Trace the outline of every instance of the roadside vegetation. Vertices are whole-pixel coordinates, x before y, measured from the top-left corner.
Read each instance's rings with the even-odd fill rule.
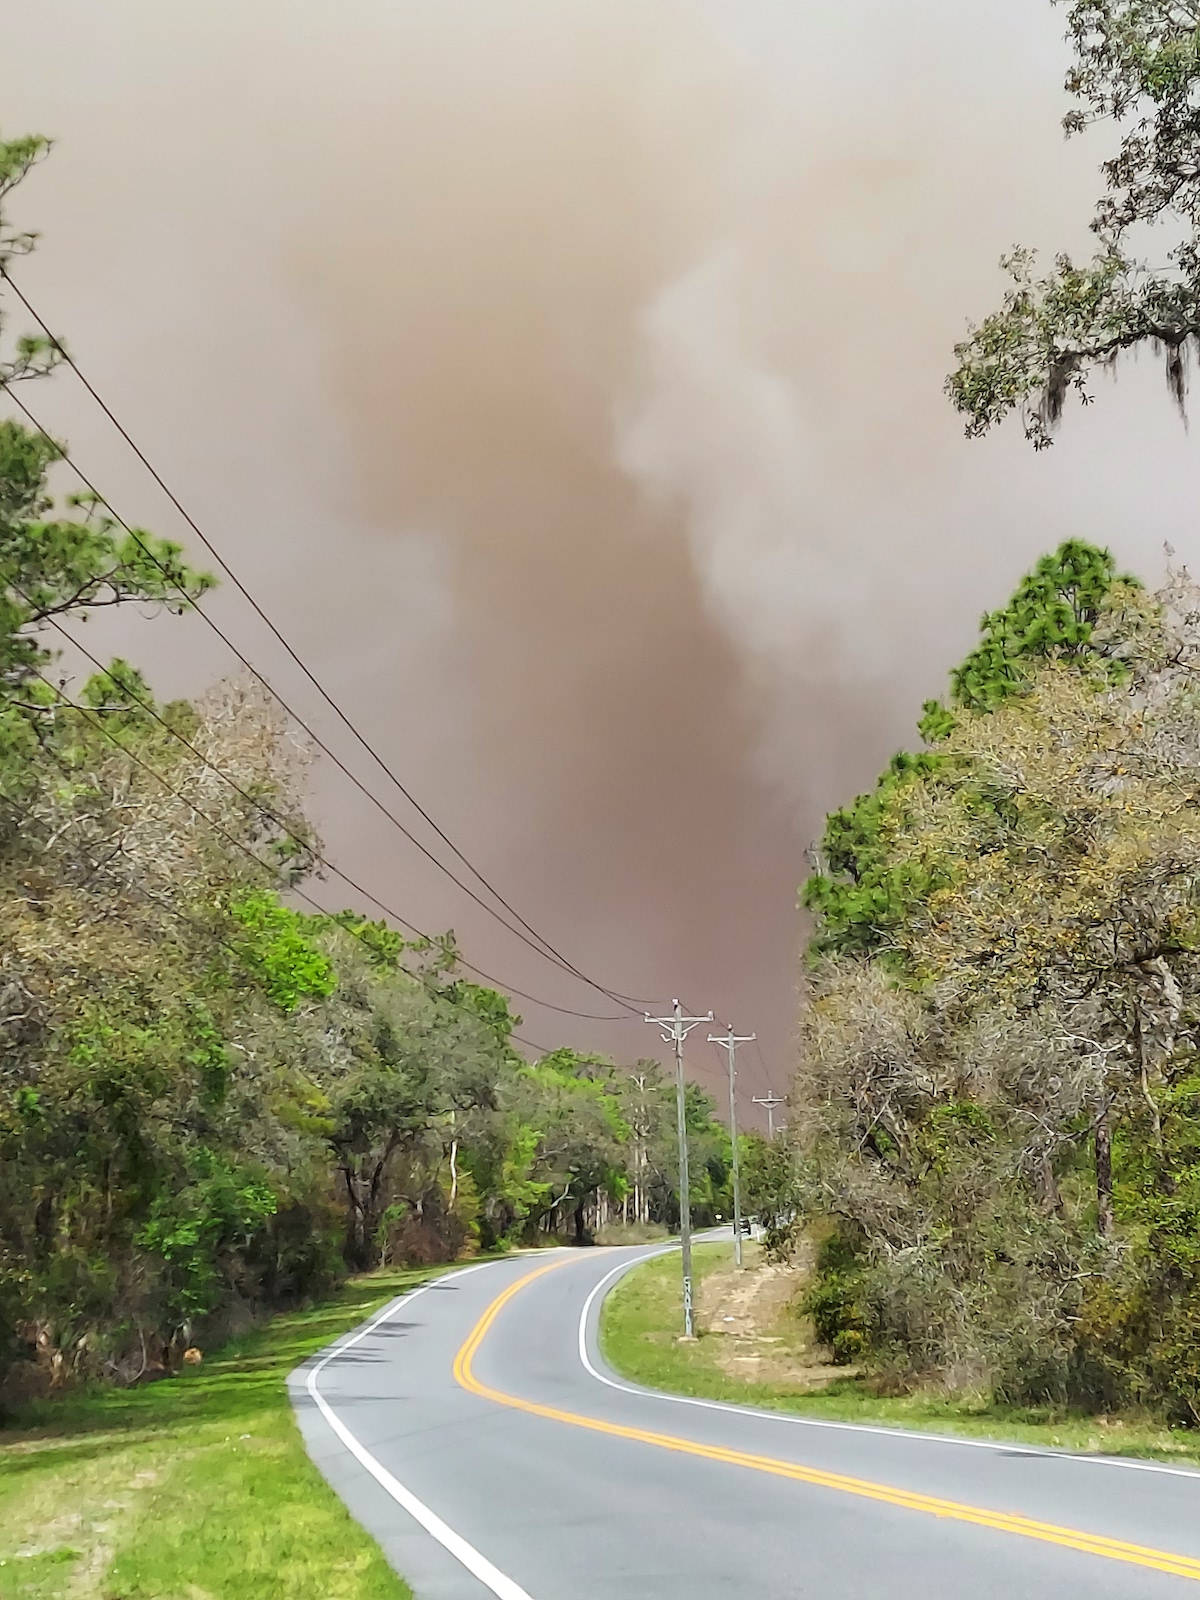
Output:
[[[1179,569],[1156,594],[1116,571],[1108,553],[1074,540],[1037,564],[1006,607],[984,618],[982,642],[953,677],[949,703],[925,706],[922,752],[896,756],[874,791],[830,817],[804,897],[814,916],[800,1065],[792,1094],[791,1169],[777,1174],[775,1248],[785,1254],[794,1235],[821,1239],[808,1309],[839,1360],[861,1364],[894,1388],[986,1395],[999,1404],[1076,1406],[1101,1415],[1135,1408],[1176,1424],[1200,1424],[1200,589]]]
[[[724,1330],[727,1311],[739,1311],[735,1297],[738,1276],[755,1276],[766,1256],[754,1246],[747,1254],[747,1273],[735,1276],[729,1245],[701,1244],[693,1251],[700,1294],[697,1340],[681,1342],[682,1296],[678,1253],[673,1252],[633,1268],[619,1282],[605,1301],[601,1322],[601,1350],[615,1371],[634,1382],[673,1393],[791,1412],[823,1419],[996,1439],[1097,1454],[1119,1454],[1200,1466],[1200,1439],[1192,1429],[1167,1427],[1152,1416],[1132,1414],[1097,1417],[1064,1405],[1012,1406],[980,1394],[946,1394],[927,1389],[889,1395],[870,1376],[833,1364],[831,1350],[820,1345],[810,1317],[803,1311],[804,1277],[795,1273],[790,1296],[772,1298],[765,1314],[733,1334]],[[760,1353],[748,1358],[735,1352],[749,1349]]]
[[[800,1067],[793,1094],[795,1217],[819,1221],[818,1280],[809,1303],[821,1334],[843,1360],[865,1363],[896,1386],[936,1385],[1017,1405],[1059,1403],[1105,1412],[1147,1408],[1174,1423],[1200,1424],[1200,589],[1180,570],[1155,594],[1116,572],[1107,553],[1073,541],[1039,563],[1004,609],[985,617],[982,643],[955,674],[949,703],[926,706],[923,752],[896,757],[874,792],[830,817],[805,897],[815,916]]]
[[[288,1371],[429,1274],[388,1269],[353,1280],[316,1308],[282,1314],[173,1378],[131,1389],[98,1384],[23,1408],[0,1438],[0,1600],[162,1600],[166,1596],[205,1600],[406,1600],[410,1592],[308,1460],[285,1388]]]
[[[985,1396],[989,1406],[1075,1408],[1102,1420],[1133,1412],[1200,1429],[1200,587],[1178,566],[1155,593],[1118,571],[1109,553],[1075,537],[1038,563],[1004,607],[984,617],[978,646],[952,675],[948,698],[925,705],[919,750],[897,754],[873,790],[829,817],[803,894],[814,919],[801,1054],[790,1115],[790,1169],[774,1185],[777,1251],[804,1237],[821,1240],[808,1307],[834,1356],[896,1392]],[[1112,142],[1092,220],[1096,249],[1089,262],[1061,255],[1045,270],[1024,250],[1006,262],[1013,283],[1001,306],[960,343],[948,391],[976,437],[1015,412],[1036,449],[1049,446],[1072,395],[1087,405],[1096,376],[1141,350],[1162,357],[1171,394],[1184,410],[1189,361],[1200,348],[1200,63],[1195,8],[1134,0],[1063,0],[1070,46],[1068,134],[1107,127]]]
[[[582,1242],[612,1224],[654,1231],[678,1223],[673,1101],[660,1067],[561,1049],[527,1060],[507,996],[470,978],[450,933],[426,938],[352,911],[322,912],[309,887],[332,899],[339,880],[306,813],[307,744],[252,674],[218,684],[194,701],[160,703],[135,665],[86,657],[88,616],[99,609],[153,610],[160,626],[203,605],[214,578],[189,566],[177,545],[120,523],[100,499],[78,495],[65,448],[19,420],[0,420],[0,1415],[84,1381],[143,1384],[171,1373],[273,1311],[323,1300],[349,1271],[449,1261],[460,1255],[568,1236]],[[14,405],[32,402],[41,381],[74,382],[62,351],[7,292],[0,299],[0,389]],[[706,1095],[689,1089],[688,1115],[698,1220],[728,1212],[729,1142]],[[44,139],[0,142],[0,207],[48,151]],[[0,268],[15,276],[34,240],[0,213]]]

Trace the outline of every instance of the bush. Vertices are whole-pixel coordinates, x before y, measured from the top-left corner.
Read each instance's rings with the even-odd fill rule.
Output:
[[[866,1271],[854,1245],[843,1232],[835,1230],[819,1246],[814,1282],[801,1301],[801,1310],[811,1317],[818,1339],[830,1349],[836,1364],[847,1365],[860,1361],[870,1349],[877,1322],[875,1310],[871,1303]]]

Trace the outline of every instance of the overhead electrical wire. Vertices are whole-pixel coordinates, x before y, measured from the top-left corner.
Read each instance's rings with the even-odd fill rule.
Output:
[[[261,870],[273,876],[324,918],[332,915],[307,893],[288,881],[285,873],[266,862],[194,801],[173,785],[154,767],[131,750],[104,725],[103,718],[97,713],[72,701],[61,689],[38,671],[35,676],[51,690],[61,704],[85,718],[130,760],[148,773],[169,793],[188,807],[220,836],[246,856]],[[551,1052],[513,1032],[511,1037],[544,1055]],[[478,1015],[461,1002],[443,995],[449,1004],[474,1016]],[[347,932],[365,943],[361,934],[353,928],[346,928]],[[123,692],[128,692],[128,685],[117,683]],[[198,756],[204,763],[219,772],[202,756]]]
[[[758,1061],[768,1093],[774,1092],[770,1074],[760,1045],[756,1038],[755,1043],[755,1050]]]
[[[8,395],[33,426],[54,445],[60,456],[116,521],[170,580],[191,609],[195,610],[251,674],[272,696],[286,713],[410,842],[479,906],[538,955],[583,981],[632,1013],[639,1014],[626,998],[607,989],[550,956],[520,931],[509,924],[435,856],[405,826],[357,777],[253,664],[221,628],[186,592],[172,577],[169,570],[139,536],[138,532],[119,515],[64,448],[56,442],[33,413],[10,389]],[[545,1004],[533,996],[524,995],[529,999]],[[623,1020],[608,1017],[595,1020]],[[573,1013],[584,1017],[592,1014]]]
[[[261,975],[244,953],[226,939],[176,908],[171,908],[168,914],[171,918],[200,933],[207,939],[213,940],[238,961],[262,989]],[[76,782],[78,777],[55,752],[43,745],[42,751],[70,783]],[[81,709],[72,703],[67,696],[62,696],[63,702],[77,710]],[[161,911],[161,904],[149,899],[149,904],[156,904]],[[98,869],[94,862],[92,868],[93,872]]]
[[[754,1048],[754,1055],[745,1054],[745,1069],[750,1075],[753,1082],[746,1087],[752,1099],[754,1083],[770,1091],[770,1083],[765,1073],[765,1065],[759,1040],[756,1033],[752,1041]],[[739,1075],[743,1069],[739,1066]]]
[[[597,982],[575,965],[521,915],[457,845],[425,809],[324,686],[199,525],[11,275],[0,266],[0,276],[36,322],[54,350],[62,358],[211,556],[219,563],[237,589],[292,660],[382,772],[482,886],[537,943],[532,948],[590,986],[632,1011],[644,1003]],[[480,906],[526,944],[530,942],[481,899],[430,851],[360,782],[296,714],[285,706],[289,714],[413,844]],[[282,699],[199,606],[195,607],[247,667],[284,706]],[[60,453],[125,530],[137,538],[61,446]],[[51,437],[14,394],[13,400],[45,437]]]
[[[244,951],[240,950],[227,939],[173,906],[168,913],[171,918],[198,933],[207,940],[214,941],[230,955],[240,963],[264,995],[269,994],[262,982],[261,972],[247,956]],[[68,782],[74,783],[79,778],[52,749],[43,746],[42,751],[62,773]],[[56,689],[62,702],[76,711],[87,712],[90,708],[81,708]],[[194,804],[174,790],[169,790],[190,805]],[[154,773],[156,779],[169,789],[160,774]],[[541,1049],[528,1041],[521,1038],[520,1042],[527,1044],[532,1048]],[[253,857],[260,865],[270,870],[267,864],[262,862],[260,858]],[[152,771],[146,763],[141,763],[148,770]],[[354,934],[354,929],[344,929],[350,933]],[[120,746],[128,754],[127,746]]]
[[[160,714],[153,704],[137,694],[127,683],[119,679],[56,619],[51,617],[46,619],[65,640],[205,766],[223,780],[242,798],[329,872],[410,933],[430,944],[435,943],[433,939],[343,871],[325,855],[292,829],[285,820],[254,796],[200,750]],[[589,1020],[627,1020],[619,1014],[594,1014],[558,1005],[516,988],[478,968],[464,958],[460,958],[460,964],[487,982],[546,1009]],[[32,606],[30,599],[16,584],[12,584],[13,591]]]

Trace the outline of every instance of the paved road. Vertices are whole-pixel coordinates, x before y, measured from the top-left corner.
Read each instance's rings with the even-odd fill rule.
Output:
[[[293,1394],[309,1450],[332,1484],[423,1600],[708,1600],[736,1596],[752,1600],[1085,1600],[1200,1600],[1200,1473],[800,1419],[673,1398],[624,1385],[602,1365],[595,1327],[606,1280],[651,1251],[622,1250],[558,1251],[488,1263],[433,1281],[292,1377]]]

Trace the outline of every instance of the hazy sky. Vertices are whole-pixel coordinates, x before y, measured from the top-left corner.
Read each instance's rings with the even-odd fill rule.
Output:
[[[940,391],[954,341],[1002,292],[996,257],[1018,240],[1050,250],[1083,244],[1100,144],[1062,143],[1062,14],[1045,0],[523,0],[171,0],[40,0],[36,8],[1,0],[0,128],[53,134],[59,147],[19,195],[18,218],[45,236],[21,279],[127,424],[264,605],[425,806],[525,915],[576,963],[625,993],[713,1008],[763,1044],[744,1056],[746,1094],[789,1077],[800,938],[795,893],[823,813],[869,784],[972,639],[977,620],[1040,551],[1073,534],[1104,542],[1153,580],[1165,538],[1193,558],[1199,461],[1151,364],[1126,368],[1086,416],[1072,410],[1056,449],[1035,458],[1014,428],[970,445]],[[492,924],[419,857],[333,770],[317,765],[314,804],[332,858],[423,927],[455,927],[470,958],[500,978],[586,1012],[612,1008]],[[175,516],[65,373],[28,395],[123,515],[183,537]],[[195,692],[230,668],[221,646],[197,621],[104,620],[91,639],[147,663],[163,692]],[[213,614],[389,804],[404,807],[228,588]],[[598,1046],[630,1059],[654,1043],[640,1022],[586,1023],[520,1002],[529,1038]],[[719,1065],[703,1044],[691,1064],[710,1085]]]

